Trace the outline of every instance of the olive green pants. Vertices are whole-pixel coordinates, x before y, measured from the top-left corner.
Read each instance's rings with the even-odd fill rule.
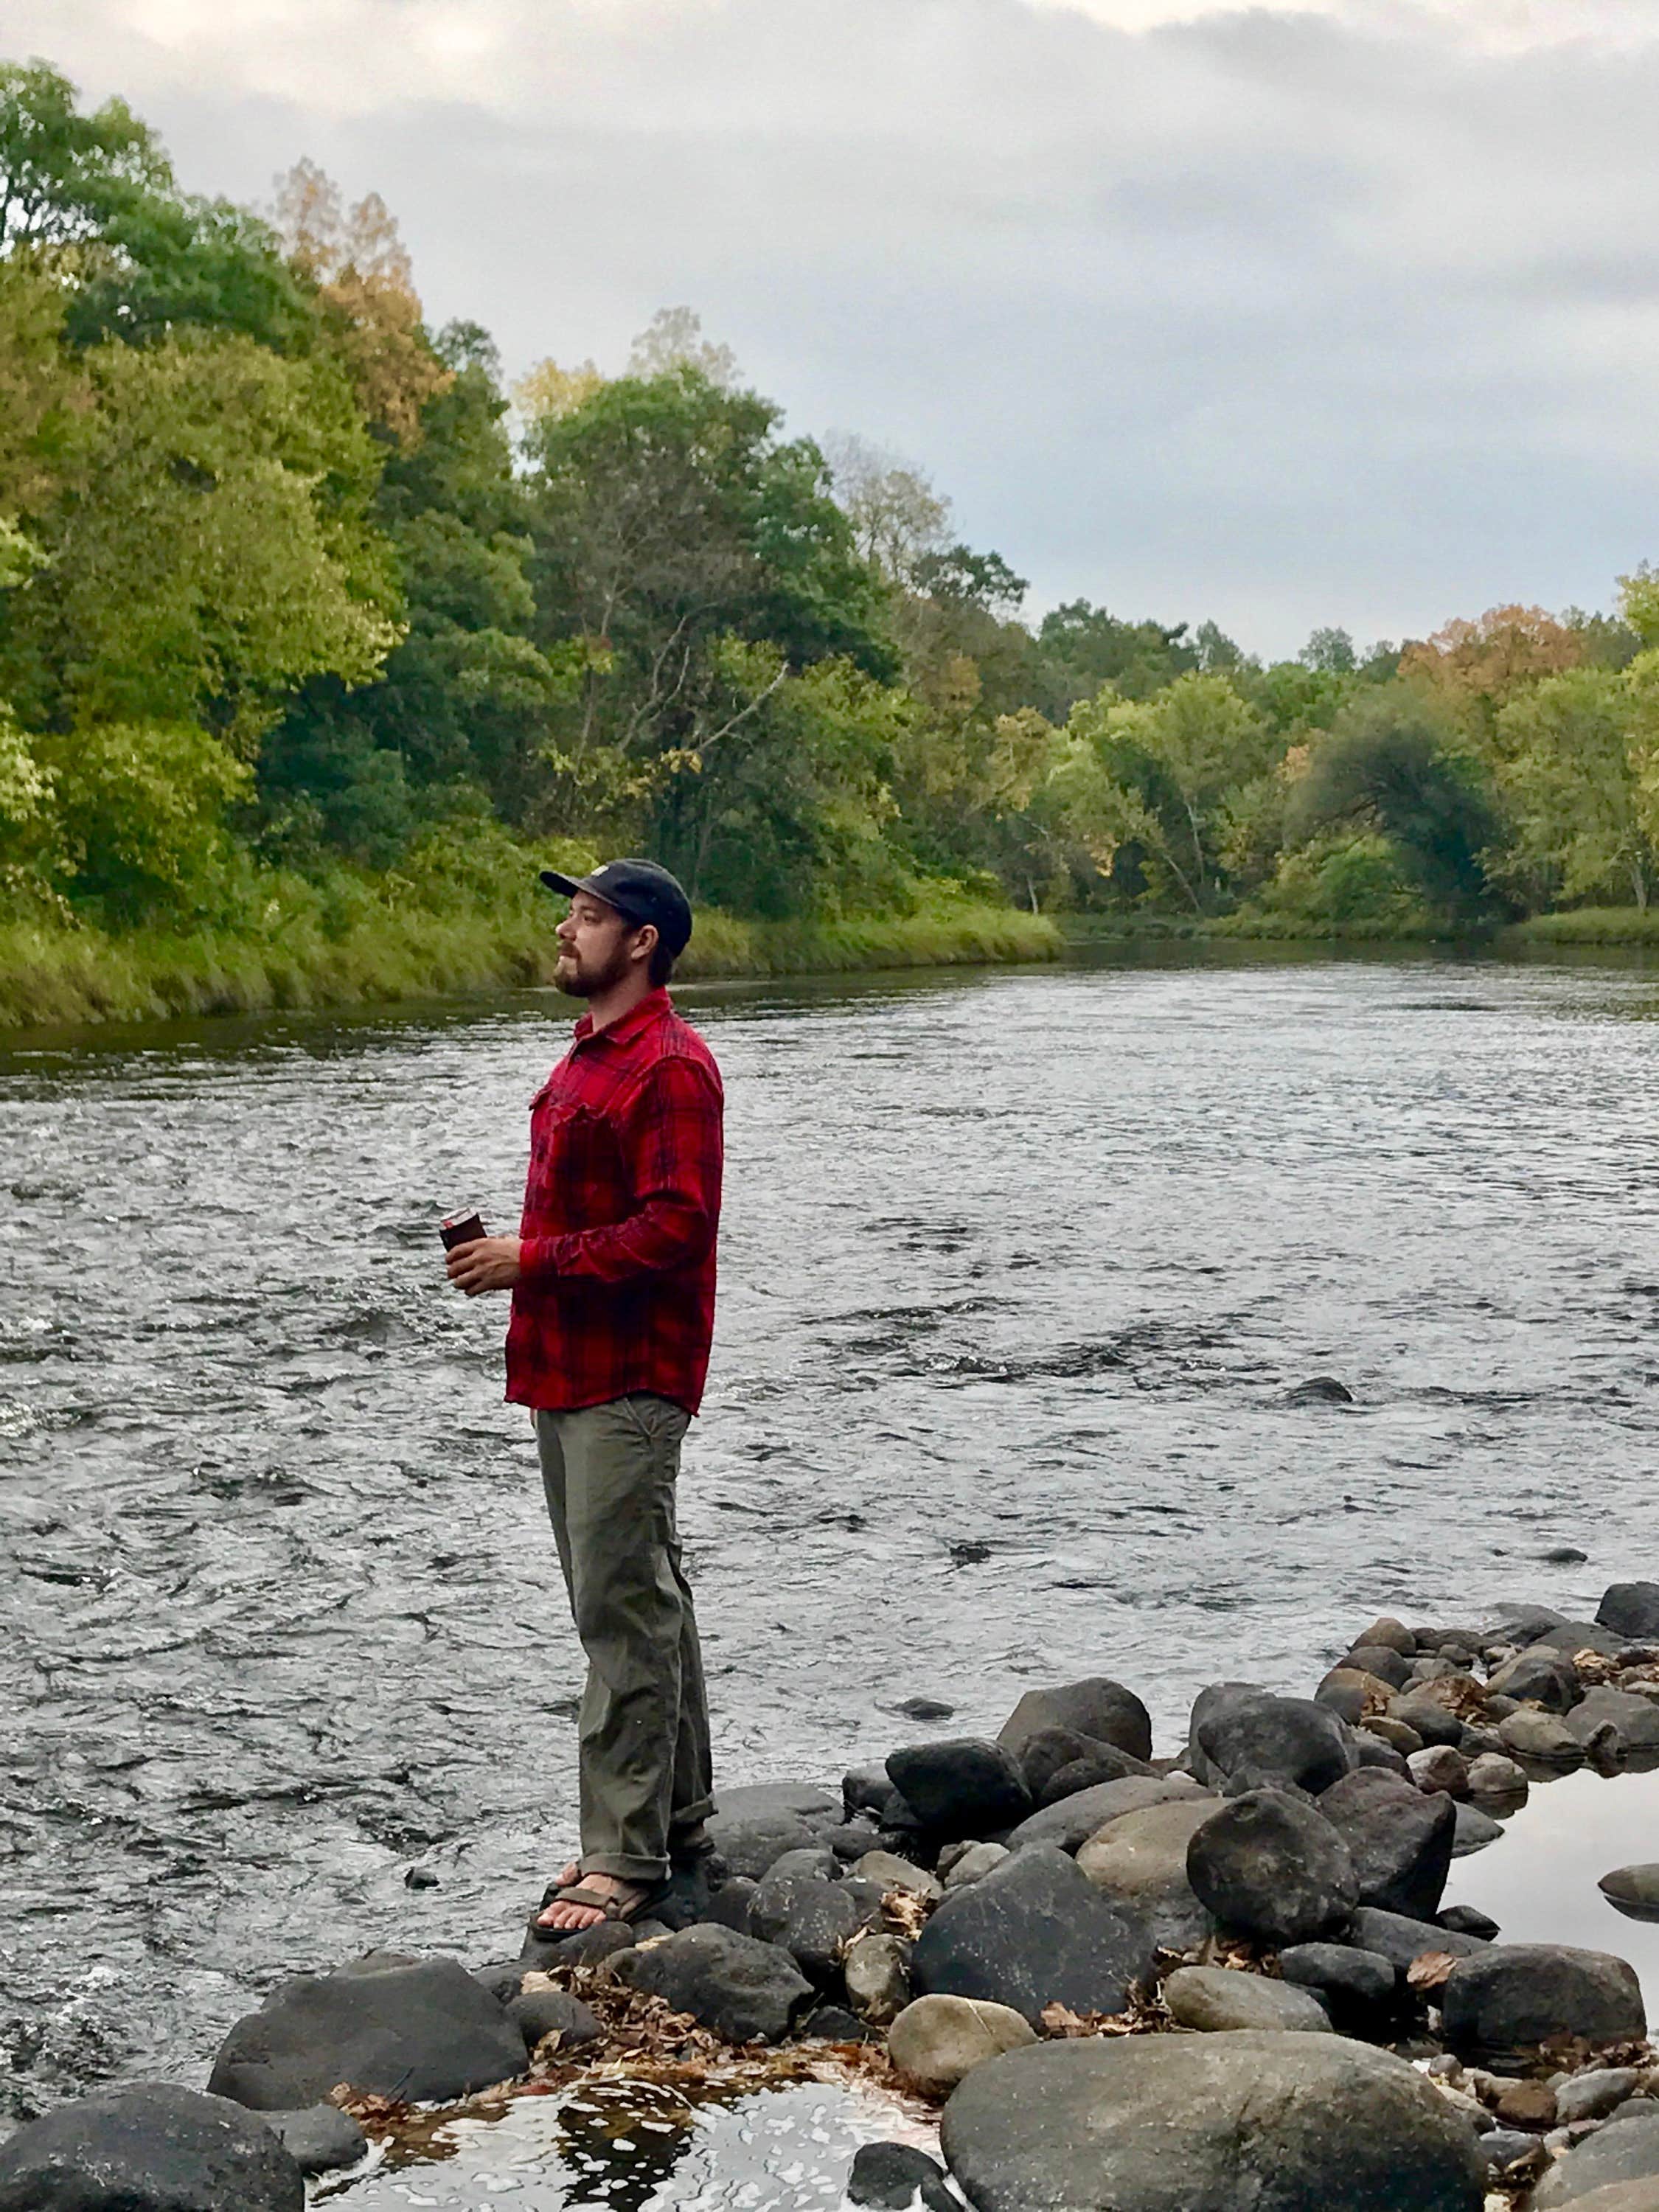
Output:
[[[702,1668],[691,1592],[684,1576],[674,1496],[688,1413],[660,1396],[640,1394],[575,1412],[537,1411],[536,1431],[548,1506],[575,1626],[589,1663],[579,1721],[581,1869],[635,1881],[655,1881],[667,1875],[671,1857],[697,1848],[713,1804],[711,1752]]]

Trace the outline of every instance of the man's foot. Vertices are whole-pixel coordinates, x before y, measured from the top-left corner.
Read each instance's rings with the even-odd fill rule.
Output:
[[[536,1918],[535,1927],[556,1936],[573,1934],[613,1919],[627,1922],[638,1917],[654,1899],[662,1885],[640,1883],[604,1874],[584,1875],[574,1863],[562,1872],[555,1887],[555,1893]]]

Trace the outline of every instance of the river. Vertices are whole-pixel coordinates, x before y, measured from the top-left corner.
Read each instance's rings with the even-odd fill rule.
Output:
[[[920,1694],[954,1705],[948,1732],[994,1731],[1024,1687],[1090,1671],[1121,1676],[1152,1704],[1166,1748],[1194,1689],[1224,1676],[1296,1687],[1376,1607],[1462,1620],[1510,1595],[1581,1607],[1613,1576],[1659,1573],[1654,1407],[1659,1373],[1659,969],[1637,961],[1332,957],[1240,946],[1011,971],[688,989],[727,1079],[730,1159],[720,1323],[708,1407],[689,1443],[682,1513],[704,1623],[720,1771],[730,1780],[835,1775],[917,1732],[894,1708]],[[20,2113],[98,2078],[163,2070],[198,2080],[220,2032],[276,1978],[383,1944],[511,1957],[523,1914],[571,1840],[573,1725],[580,1680],[523,1415],[501,1403],[501,1301],[462,1301],[444,1283],[434,1224],[463,1200],[507,1224],[520,1183],[527,1101],[562,1045],[565,1002],[529,994],[462,1010],[227,1021],[17,1041],[0,1055],[0,1538],[5,1547],[3,2033]],[[1353,1403],[1296,1400],[1313,1376],[1340,1379]]]

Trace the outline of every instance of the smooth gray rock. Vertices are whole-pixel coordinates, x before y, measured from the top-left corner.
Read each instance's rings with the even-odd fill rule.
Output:
[[[1375,1908],[1361,1907],[1354,1915],[1347,1939],[1354,1947],[1386,1958],[1394,1966],[1402,1985],[1414,1960],[1428,1953],[1447,1953],[1455,1958],[1482,1956],[1491,1946],[1480,1939],[1442,1925]]]
[[[1356,1766],[1358,1758],[1351,1732],[1337,1716],[1313,1700],[1279,1697],[1250,1685],[1221,1684],[1202,1691],[1194,1705],[1189,1728],[1189,1764],[1197,1779],[1232,1796],[1262,1789],[1296,1788],[1315,1796]]]
[[[720,1789],[718,1808],[708,1824],[709,1836],[730,1875],[759,1879],[785,1851],[817,1845],[828,1830],[842,1823],[844,1808],[817,1785],[784,1782]]]
[[[1195,1966],[1178,1967],[1164,1982],[1164,1996],[1173,2018],[1182,2027],[1201,2032],[1236,2032],[1258,2030],[1319,2033],[1333,2033],[1331,2017],[1317,1996],[1306,1989],[1243,1971]]]
[[[1525,1770],[1502,1752],[1483,1753],[1470,1761],[1468,1775],[1471,1796],[1477,1801],[1494,1802],[1502,1804],[1517,1804],[1527,1797],[1530,1785]]]
[[[758,1890],[758,1882],[748,1877],[734,1877],[715,1892],[703,1914],[703,1920],[744,1933],[751,1933],[750,1919],[753,1900]]]
[[[455,2099],[525,2072],[522,2036],[500,2005],[456,1960],[436,1959],[382,1971],[298,1977],[281,1985],[261,2009],[236,2021],[222,2044],[208,2084],[211,2093],[259,2111],[289,2111],[323,2101],[337,2084],[413,2102]]]
[[[1268,1943],[1284,1945],[1318,1939],[1346,1926],[1358,1900],[1358,1881],[1347,1846],[1329,1821],[1307,1803],[1282,1791],[1261,1790],[1230,1800],[1197,1830],[1188,1846],[1188,1880],[1200,1903],[1225,1927]]]
[[[823,1985],[837,1972],[841,1954],[860,1932],[878,1927],[881,1919],[880,1893],[873,1885],[855,1888],[852,1882],[836,1882],[811,1873],[796,1873],[775,1868],[762,1880],[749,1906],[749,1933],[763,1942],[782,1947],[809,1978]]]
[[[533,2052],[546,2036],[556,2033],[560,2039],[559,2050],[573,2049],[599,2039],[604,2033],[599,2020],[586,2003],[562,1990],[550,1988],[522,1994],[511,2001],[506,2009],[522,2036],[527,2051]]]
[[[854,1876],[875,1885],[884,1893],[905,1892],[934,1903],[943,1895],[943,1885],[938,1877],[890,1851],[878,1850],[866,1853],[854,1863],[851,1870]]]
[[[1437,1923],[1443,1929],[1488,1942],[1495,1940],[1501,1932],[1499,1923],[1480,1910],[1465,1903],[1443,1908],[1435,1916]]]
[[[1028,1741],[1045,1729],[1063,1728],[1113,1747],[1143,1762],[1152,1759],[1152,1742],[1150,1715],[1139,1698],[1122,1685],[1105,1677],[1093,1677],[1024,1694],[998,1734],[997,1742],[1017,1756]]]
[[[1193,1948],[1214,1932],[1212,1918],[1192,1889],[1187,1869],[1187,1854],[1193,1835],[1220,1809],[1216,1801],[1178,1799],[1118,1816],[1104,1826],[1079,1849],[1076,1864],[1103,1896],[1149,1920],[1156,1941],[1165,1948],[1180,1951]]]
[[[847,2203],[871,2212],[960,2212],[959,2200],[949,2188],[942,2170],[924,2153],[908,2145],[890,2142],[862,2145],[855,2154],[847,2186]]]
[[[267,2112],[258,2116],[277,2136],[305,2176],[309,2177],[352,2167],[368,2152],[368,2139],[355,2118],[326,2101],[293,2112]]]
[[[1042,1729],[1026,1740],[1014,1758],[1034,1803],[1045,1804],[1103,1781],[1151,1772],[1146,1764],[1113,1745],[1085,1736],[1073,1729],[1057,1727]]]
[[[1628,1963],[1608,1954],[1555,1945],[1494,1945],[1455,1965],[1440,1995],[1443,2040],[1461,2057],[1489,2064],[1525,2054],[1553,2036],[1581,2036],[1594,2045],[1641,2039],[1646,2025],[1639,1983]]]
[[[1189,1777],[1173,1773],[1166,1777],[1133,1777],[1101,1784],[1030,1815],[1010,1832],[1006,1839],[1009,1850],[1015,1852],[1036,1844],[1053,1845],[1073,1854],[1109,1820],[1146,1806],[1199,1797],[1213,1806],[1220,1801]]]
[[[930,1995],[917,1998],[900,2013],[889,2031],[887,2051],[890,2063],[907,2082],[931,2095],[947,2095],[973,2069],[1008,2051],[1028,2045],[1036,2039],[1035,2030],[1022,2014],[1001,2004],[952,1996]]]
[[[1392,1962],[1378,1954],[1340,1944],[1318,1942],[1285,1948],[1279,1954],[1279,1969],[1285,1983],[1311,1990],[1320,1998],[1334,2023],[1345,2033],[1372,2029],[1395,2008],[1398,1975]]]
[[[1594,2204],[1595,2195],[1620,2184],[1627,2191],[1640,2184],[1650,2185],[1655,2203],[1659,2205],[1659,2117],[1626,2121],[1600,2129],[1572,2149],[1544,2177],[1528,2201],[1528,2212],[1554,2212],[1554,2208],[1569,2204],[1588,2207]]]
[[[988,1874],[1011,1855],[1006,1845],[989,1843],[975,1843],[967,1845],[945,1875],[944,1888],[947,1892],[964,1887]]]
[[[1316,1808],[1340,1836],[1352,1859],[1361,1903],[1417,1918],[1428,1918],[1437,1910],[1449,1874],[1455,1844],[1455,1813],[1452,1800],[1442,1793],[1425,1794],[1405,1779],[1380,1770],[1365,1768],[1345,1778],[1319,1796]]]
[[[895,1935],[870,1932],[854,1940],[842,1963],[843,1979],[850,2002],[862,2018],[878,2027],[890,2021],[909,2002],[912,1995],[909,1976],[910,1944]]]
[[[1531,1708],[1524,1708],[1500,1721],[1498,1734],[1505,1750],[1516,1759],[1568,1769],[1583,1763],[1585,1750],[1561,1718]]]
[[[1506,1832],[1503,1825],[1482,1809],[1469,1802],[1458,1802],[1455,1808],[1454,1857],[1468,1856],[1501,1839]]]
[[[1536,1642],[1542,1646],[1560,1650],[1571,1656],[1582,1650],[1590,1650],[1603,1657],[1616,1658],[1627,1639],[1595,1623],[1569,1622],[1548,1629]]]
[[[1615,1869],[1601,1878],[1597,1886],[1610,1904],[1630,1918],[1646,1921],[1659,1920],[1659,1863],[1641,1863]]]
[[[1383,1646],[1409,1659],[1417,1654],[1417,1639],[1412,1630],[1394,1616],[1381,1616],[1355,1639],[1354,1649]]]
[[[613,1971],[626,1985],[663,1997],[675,2010],[688,2013],[730,2042],[775,2043],[786,2038],[799,2016],[813,2002],[814,1990],[788,1952],[759,1939],[708,1923],[701,1923],[619,1956]]]
[[[1360,1645],[1351,1650],[1338,1664],[1342,1668],[1354,1670],[1376,1678],[1395,1691],[1403,1688],[1410,1675],[1409,1657],[1389,1647],[1375,1645]]]
[[[1109,1904],[1067,1855],[1050,1844],[1023,1849],[971,1886],[948,1894],[921,1932],[909,1966],[916,1993],[963,1996],[1008,2005],[1036,2023],[1047,2003],[1058,2002],[1078,2012],[1115,2013],[1123,2008],[1130,1984],[1147,1975],[1152,1965],[1153,1939],[1149,1922]]]
[[[1659,1638],[1659,1581],[1638,1581],[1609,1584],[1597,1607],[1596,1623],[1630,1641]]]
[[[1636,2092],[1642,2078],[1639,2069],[1632,2067],[1596,2069],[1571,2077],[1558,2085],[1556,2091],[1557,2118],[1563,2124],[1604,2118]]]
[[[1444,1743],[1456,1747],[1461,1740],[1463,1723],[1449,1705],[1430,1693],[1426,1688],[1419,1688],[1397,1696],[1390,1704],[1388,1717],[1415,1731],[1425,1747]]]
[[[1468,1763],[1460,1749],[1448,1744],[1430,1745],[1408,1757],[1407,1768],[1412,1783],[1425,1794],[1444,1794],[1457,1800],[1468,1796],[1469,1790]]]
[[[0,2212],[302,2212],[306,2188],[301,2167],[269,2125],[231,2102],[172,2084],[143,2084],[100,2092],[59,2106],[0,2143]]]
[[[544,1971],[551,1965],[593,1966],[635,1944],[637,1929],[617,1922],[602,1922],[562,1937],[536,1927],[533,1917],[527,1930],[520,1963],[522,1971]]]
[[[1582,1691],[1581,1680],[1569,1655],[1541,1644],[1527,1648],[1493,1673],[1487,1682],[1488,1692],[1538,1705],[1547,1711],[1565,1715],[1578,1699]]]
[[[1032,1809],[1030,1797],[1012,1754],[1003,1747],[969,1737],[917,1744],[894,1751],[886,1760],[888,1773],[923,1829],[937,1836],[956,1838],[979,1838],[1021,1820]]]
[[[1338,2037],[1251,2032],[1054,2041],[994,2060],[969,2075],[945,2106],[941,2140],[950,2169],[977,2212],[1481,2212],[1486,2173],[1470,2126],[1402,2059]]]
[[[1587,1745],[1597,1729],[1608,1722],[1616,1729],[1624,1752],[1644,1752],[1659,1749],[1659,1705],[1643,1697],[1607,1686],[1596,1686],[1588,1690],[1575,1708],[1565,1716],[1565,1724],[1576,1739]]]

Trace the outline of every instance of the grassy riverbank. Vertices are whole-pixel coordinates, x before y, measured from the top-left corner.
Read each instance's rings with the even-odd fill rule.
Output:
[[[1444,921],[1425,915],[1419,925],[1393,920],[1361,919],[1341,922],[1253,912],[1202,917],[1143,914],[1070,918],[1065,928],[1066,942],[1076,945],[1225,939],[1275,942],[1401,944],[1486,942],[1508,950],[1561,946],[1659,946],[1659,908],[1587,908],[1539,915],[1510,926],[1485,924],[1456,931]]]
[[[297,1008],[364,1006],[551,981],[555,910],[547,902],[528,911],[392,909],[361,917],[332,933],[314,916],[281,916],[276,927],[205,929],[174,935],[152,930],[116,934],[96,929],[16,925],[0,929],[0,1028]],[[1060,933],[1049,919],[970,901],[939,897],[908,916],[760,923],[704,911],[679,972],[687,980],[1054,959],[1061,951]]]

